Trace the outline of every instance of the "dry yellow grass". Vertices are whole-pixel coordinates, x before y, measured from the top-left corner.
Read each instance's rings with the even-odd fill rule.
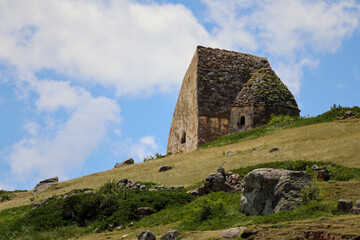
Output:
[[[19,193],[15,199],[0,204],[0,210],[7,208],[31,203],[31,197],[35,202],[50,196],[62,194],[73,189],[86,188],[97,188],[110,179],[117,179],[126,178],[137,181],[150,182],[150,181],[169,186],[176,185],[190,185],[202,180],[210,173],[216,171],[218,166],[223,165],[226,170],[267,162],[275,161],[296,160],[329,161],[353,167],[360,167],[360,123],[358,119],[353,120],[341,121],[311,125],[292,129],[288,129],[258,138],[221,147],[207,149],[186,153],[177,154],[145,163],[141,163],[97,173],[74,179],[58,183],[51,188],[34,196],[31,192],[25,193]],[[162,165],[171,165],[175,168],[169,171],[160,173],[158,171]],[[226,152],[233,149],[239,153],[227,157],[223,156],[223,152]],[[276,146],[281,150],[269,154],[268,150]],[[261,147],[260,151],[252,152],[255,147]]]

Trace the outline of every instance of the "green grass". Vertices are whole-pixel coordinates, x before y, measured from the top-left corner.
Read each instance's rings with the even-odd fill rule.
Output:
[[[267,216],[246,216],[241,211],[240,204],[241,192],[232,193],[218,192],[199,197],[195,197],[181,190],[144,191],[136,190],[129,191],[118,187],[116,181],[108,181],[94,194],[86,194],[80,189],[71,191],[76,194],[61,200],[56,200],[56,195],[47,203],[33,210],[28,206],[13,208],[0,211],[0,239],[61,239],[81,236],[92,232],[96,228],[106,231],[120,225],[126,225],[131,222],[135,222],[134,228],[147,228],[175,223],[175,228],[181,231],[191,231],[214,230],[240,226],[246,226],[256,224],[276,224],[286,221],[291,221],[335,216],[339,214],[336,209],[336,201],[332,200],[325,201],[321,198],[309,201],[304,205],[296,209],[281,212]],[[257,168],[279,168],[293,170],[303,170],[313,175],[315,171],[311,170],[311,166],[315,164],[319,166],[330,165],[329,169],[332,174],[332,180],[337,181],[360,179],[360,168],[350,168],[329,162],[295,161],[285,161],[260,164],[232,170],[242,176]],[[155,213],[139,221],[135,210],[140,207],[150,207],[154,209]],[[154,185],[154,182],[147,185]]]
[[[231,135],[221,137],[211,142],[204,144],[197,149],[203,149],[215,147],[223,146],[238,142],[257,138],[278,131],[282,129],[291,128],[295,128],[308,125],[326,122],[334,121],[338,117],[343,116],[346,111],[351,111],[356,114],[356,113],[360,113],[360,108],[356,106],[351,108],[347,107],[343,107],[334,105],[330,110],[326,112],[315,117],[301,117],[277,116],[272,118],[268,124],[246,131]]]
[[[232,170],[231,171],[238,174],[243,178],[247,173],[255,169],[260,168],[275,168],[291,170],[296,171],[305,171],[312,176],[318,171],[310,169],[313,165],[322,166],[326,166],[331,176],[331,180],[339,181],[360,180],[360,168],[352,168],[344,166],[330,162],[316,161],[307,161],[299,160],[297,161],[283,161],[264,163],[259,164]]]

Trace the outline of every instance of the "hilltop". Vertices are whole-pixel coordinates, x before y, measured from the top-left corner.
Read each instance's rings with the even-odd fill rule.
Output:
[[[101,186],[125,178],[151,185],[155,183],[166,186],[184,186],[188,188],[199,186],[206,176],[215,171],[220,165],[239,173],[245,173],[255,166],[280,167],[284,165],[299,170],[307,170],[310,165],[316,162],[320,164],[332,164],[338,175],[329,182],[317,182],[320,191],[319,198],[298,209],[268,217],[260,217],[250,218],[240,214],[239,208],[240,194],[216,193],[196,198],[190,197],[183,191],[167,192],[160,196],[154,193],[141,197],[147,199],[155,199],[154,202],[160,201],[157,212],[149,217],[135,223],[135,226],[113,231],[105,230],[110,220],[102,215],[102,220],[87,220],[79,225],[63,222],[57,228],[58,220],[53,220],[52,227],[44,223],[47,227],[43,229],[27,228],[28,233],[26,239],[62,239],[62,236],[72,237],[79,236],[83,239],[116,239],[125,234],[131,234],[125,239],[134,239],[144,229],[150,229],[160,235],[171,229],[180,229],[182,238],[191,239],[215,239],[222,229],[234,226],[249,226],[258,238],[263,233],[271,238],[281,233],[284,239],[288,239],[292,231],[296,234],[308,230],[311,225],[322,231],[345,234],[360,234],[360,217],[356,215],[343,214],[336,212],[336,201],[343,198],[354,201],[360,200],[359,186],[360,182],[360,118],[356,117],[344,120],[334,120],[349,108],[334,107],[328,112],[313,118],[301,118],[275,117],[265,126],[235,135],[226,136],[203,146],[196,151],[176,154],[120,168],[113,169],[58,183],[45,191],[34,196],[31,191],[13,193],[14,198],[0,202],[0,229],[2,234],[12,232],[7,227],[12,226],[14,231],[22,231],[14,227],[32,221],[29,212],[35,220],[36,214],[55,212],[56,205],[55,201],[30,212],[30,204],[55,196],[59,196],[77,189],[97,189]],[[170,171],[159,172],[160,166],[169,165],[173,167]],[[93,234],[94,227],[104,226],[102,233]],[[130,194],[126,197],[136,203],[136,197]],[[351,109],[355,114],[360,112],[358,106]],[[226,156],[227,151],[236,151],[234,155]],[[276,147],[280,149],[270,154],[269,150]],[[79,201],[87,197],[80,194]],[[21,233],[14,233],[14,237],[21,236]],[[174,215],[176,211],[183,216]],[[99,201],[103,198],[99,194]],[[210,206],[205,210],[203,206]],[[259,151],[253,151],[256,147]]]

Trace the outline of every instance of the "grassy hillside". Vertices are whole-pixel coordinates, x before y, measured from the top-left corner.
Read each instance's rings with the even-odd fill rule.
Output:
[[[72,190],[86,188],[97,189],[106,182],[127,178],[134,181],[153,182],[167,186],[182,185],[187,186],[197,184],[221,165],[242,175],[257,167],[279,167],[300,170],[308,170],[307,166],[319,161],[330,162],[337,173],[329,183],[318,182],[320,193],[317,200],[291,212],[276,214],[270,217],[250,218],[241,214],[239,207],[240,194],[218,193],[195,199],[184,200],[181,193],[169,193],[177,196],[181,204],[173,203],[169,205],[165,200],[161,200],[157,213],[135,224],[134,228],[126,228],[120,231],[108,232],[92,235],[94,227],[101,226],[110,221],[103,212],[93,212],[95,219],[102,215],[105,222],[85,222],[81,223],[68,220],[59,225],[55,220],[56,229],[49,228],[41,234],[35,232],[34,227],[22,230],[29,236],[36,235],[37,239],[65,238],[78,235],[85,239],[116,239],[125,234],[129,234],[128,239],[136,239],[136,235],[144,229],[149,228],[159,234],[175,228],[181,230],[183,239],[215,239],[221,228],[246,225],[258,232],[257,235],[266,234],[270,237],[277,232],[283,232],[284,239],[289,239],[288,231],[302,231],[311,224],[317,225],[318,229],[327,228],[322,224],[328,221],[329,226],[333,225],[336,233],[348,232],[356,233],[355,229],[360,229],[360,217],[347,215],[343,216],[336,212],[336,201],[341,198],[346,198],[354,201],[360,199],[360,144],[360,118],[333,121],[337,116],[341,116],[348,108],[334,107],[332,110],[315,118],[292,119],[288,118],[274,118],[270,124],[248,132],[222,138],[194,152],[176,154],[142,163],[97,173],[58,183],[44,192],[34,195],[30,192],[3,193],[10,196],[0,203],[0,229],[4,227],[3,232],[12,232],[5,226],[19,226],[27,221],[34,221],[28,214],[50,215],[55,214],[51,219],[61,219],[64,213],[60,204],[50,203],[50,207],[30,212],[29,204],[40,201],[49,197],[62,195]],[[153,203],[162,198],[156,194],[142,197]],[[160,173],[159,168],[164,165],[174,166],[172,170]],[[105,195],[100,194],[95,202],[109,201]],[[226,151],[236,151],[235,155],[225,156]],[[279,151],[269,153],[269,149],[279,147]],[[354,112],[359,112],[360,108],[352,108]],[[200,206],[210,206],[207,210]],[[35,226],[40,219],[30,225]],[[130,217],[123,223],[132,219],[129,211]],[[84,201],[89,202],[84,195]],[[44,222],[50,222],[45,218]],[[116,200],[116,204],[121,204]]]

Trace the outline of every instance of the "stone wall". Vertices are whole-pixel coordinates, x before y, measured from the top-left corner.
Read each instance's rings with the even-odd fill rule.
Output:
[[[268,59],[247,54],[219,49],[206,48],[199,46],[197,49],[198,58],[197,71],[197,77],[198,99],[199,116],[213,117],[230,119],[230,111],[235,99],[245,83],[250,79],[250,74],[261,68],[269,67]]]
[[[171,152],[174,153],[183,151],[184,152],[191,151],[196,149],[198,145],[198,113],[197,94],[196,77],[197,59],[198,57],[196,52],[186,73],[183,81],[174,113],[169,134],[168,144],[167,148],[167,152]]]
[[[278,105],[255,105],[251,106],[237,107],[232,107],[231,112],[229,131],[230,134],[247,130],[263,125],[269,122],[272,114],[276,115],[280,115],[299,116],[299,109],[290,107]],[[241,124],[241,117],[244,117],[244,124]]]
[[[200,146],[210,141],[212,141],[218,138],[227,134],[229,129],[229,119],[225,118],[220,118],[203,116],[199,116],[198,121],[199,128],[198,131],[198,146]]]

